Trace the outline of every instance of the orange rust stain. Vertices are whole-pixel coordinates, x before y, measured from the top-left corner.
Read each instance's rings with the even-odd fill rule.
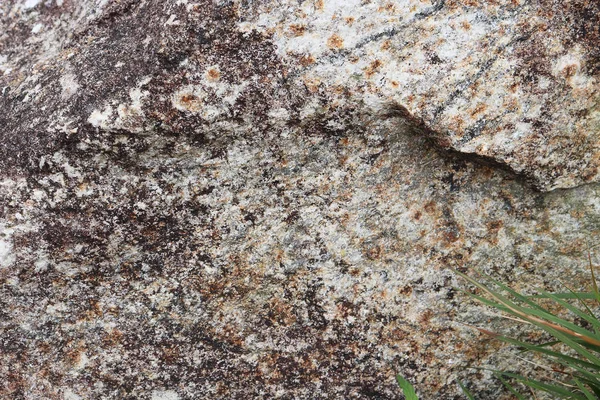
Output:
[[[394,88],[398,88],[399,87],[399,83],[396,81],[391,81],[391,84]]]
[[[428,213],[434,213],[436,209],[436,205],[434,201],[433,200],[429,200],[424,206],[424,210]]]
[[[298,37],[304,35],[306,28],[304,25],[298,24],[293,24],[289,26],[289,30],[293,36]]]
[[[396,9],[395,5],[392,3],[388,3],[378,8],[378,12],[387,12],[392,14],[395,13]]]
[[[492,221],[487,223],[486,225],[489,232],[497,233],[503,226],[503,222],[500,220],[495,220],[497,221]]]
[[[464,123],[464,120],[459,116],[454,116],[451,120],[451,126],[457,129],[461,129]]]
[[[168,365],[172,365],[177,363],[177,361],[181,358],[179,349],[178,348],[173,346],[168,346],[170,347],[162,347],[161,350],[162,354],[160,356],[161,361]]]
[[[123,334],[120,330],[116,329],[113,329],[105,335],[102,339],[102,342],[103,346],[114,346],[118,344],[122,341],[123,335]]]
[[[101,317],[103,314],[99,301],[93,300],[91,301],[90,302],[90,308],[86,311],[86,315],[87,319],[93,319],[99,317]]]
[[[373,260],[377,259],[381,256],[382,252],[382,250],[380,246],[373,246],[366,251],[367,258],[371,260]]]
[[[312,93],[316,93],[319,89],[321,82],[320,80],[315,78],[316,79],[306,79],[305,82],[307,89]]]
[[[220,77],[220,72],[217,70],[213,68],[210,68],[207,72],[208,78],[211,80],[218,80]]]
[[[598,175],[598,167],[596,166],[592,166],[583,171],[583,178],[586,182],[591,181],[594,177]]]
[[[470,115],[473,117],[485,111],[487,107],[484,103],[480,103],[471,111]]]
[[[65,355],[66,357],[67,362],[71,365],[73,365],[77,364],[80,360],[81,356],[84,352],[84,349],[80,347],[77,348],[68,350]]]
[[[352,25],[355,21],[355,18],[353,17],[346,17],[344,18],[346,22],[348,25]]]
[[[422,213],[420,211],[416,211],[413,215],[413,219],[417,221],[422,217]]]
[[[563,69],[562,73],[567,79],[575,75],[577,71],[577,66],[573,64],[568,66]]]
[[[192,103],[198,100],[199,99],[195,96],[190,94],[185,94],[187,95],[183,95],[180,100],[181,102],[187,105]]]
[[[471,29],[471,25],[470,23],[466,21],[462,21],[460,24],[463,29],[467,31]]]
[[[382,65],[383,63],[379,60],[374,60],[365,71],[365,74],[367,78],[371,78],[379,69]]]
[[[316,60],[312,55],[308,54],[309,55],[303,55],[300,59],[299,61],[301,65],[305,67],[310,65],[316,62]]]
[[[333,34],[327,41],[327,44],[329,48],[334,49],[341,49],[343,46],[343,39],[339,36],[337,34]]]
[[[413,288],[410,286],[405,286],[401,288],[399,288],[398,292],[403,295],[408,297],[409,295],[410,297],[413,291]]]
[[[324,0],[316,0],[315,4],[315,8],[318,10],[323,10],[324,8]]]
[[[430,321],[434,314],[430,309],[427,309],[424,313],[419,316],[419,322],[423,325],[427,325]]]
[[[453,243],[457,241],[459,238],[458,234],[453,230],[448,231],[444,232],[443,237],[445,241],[449,243]]]
[[[494,173],[494,169],[487,166],[482,166],[482,176],[489,179],[490,178],[492,177]]]
[[[382,43],[381,48],[383,50],[388,50],[391,46],[391,40],[387,39],[389,40],[386,40]]]

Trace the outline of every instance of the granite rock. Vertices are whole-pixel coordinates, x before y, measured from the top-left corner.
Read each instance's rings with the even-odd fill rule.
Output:
[[[598,115],[597,3],[580,1],[464,2],[272,2],[85,0],[8,0],[0,5],[0,397],[20,399],[230,399],[401,398],[393,377],[400,371],[415,383],[424,399],[459,398],[458,376],[483,398],[502,398],[501,390],[489,374],[464,371],[466,365],[519,368],[509,350],[479,335],[466,325],[506,326],[455,290],[460,284],[451,269],[481,269],[525,291],[554,288],[563,280],[576,289],[586,284],[586,243],[596,242],[600,228],[600,188],[596,183]]]
[[[412,116],[423,124],[441,147],[501,165],[523,176],[537,188],[543,191],[576,186],[599,180],[600,150],[600,2],[587,0],[567,1],[548,0],[530,1],[362,1],[353,1],[258,3],[243,28],[271,33],[282,58],[299,58],[301,66],[294,65],[294,75],[308,83],[321,82],[340,85],[354,91],[361,88],[380,98],[390,99],[403,105]]]

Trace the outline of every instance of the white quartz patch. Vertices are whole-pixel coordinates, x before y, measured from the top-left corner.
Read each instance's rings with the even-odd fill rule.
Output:
[[[9,242],[2,240],[0,240],[0,267],[7,267],[11,265],[14,261],[14,257],[12,251],[12,246]]]
[[[82,397],[78,395],[71,390],[70,389],[66,389],[64,392],[63,399],[66,400],[81,400],[82,398]]]
[[[12,265],[15,261],[15,257],[12,243],[9,238],[0,238],[0,268],[6,268]]]
[[[43,26],[43,24],[39,23],[34,25],[31,31],[33,34],[37,34],[38,33],[42,30]]]
[[[41,0],[26,0],[22,7],[25,9],[30,9],[36,7],[40,2],[41,4]]]
[[[179,396],[175,391],[169,390],[166,390],[162,391],[153,391],[152,394],[151,400],[179,400]]]
[[[75,75],[71,73],[67,73],[60,78],[60,83],[62,88],[61,97],[64,100],[68,99],[76,93],[80,87],[76,79]]]
[[[97,127],[107,127],[108,123],[113,111],[111,107],[107,106],[103,111],[97,109],[92,112],[89,117],[88,121],[92,126]]]

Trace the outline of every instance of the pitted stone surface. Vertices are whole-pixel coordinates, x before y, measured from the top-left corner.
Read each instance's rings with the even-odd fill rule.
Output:
[[[453,133],[444,125],[453,109],[461,116],[486,89],[495,97],[510,72],[500,67],[507,54],[535,41],[550,46],[523,12],[538,13],[538,3],[522,2],[484,7],[473,2],[309,3],[154,1],[25,1],[0,2],[0,394],[2,398],[96,399],[401,398],[393,377],[399,371],[415,382],[423,398],[458,398],[457,376],[483,398],[504,398],[490,374],[465,372],[464,366],[520,368],[508,350],[477,335],[468,325],[489,324],[490,314],[458,293],[452,268],[478,268],[523,290],[567,281],[576,289],[587,283],[585,243],[596,243],[600,228],[599,186],[592,184],[565,191],[539,193],[514,174],[467,160],[430,145],[427,134],[457,150],[479,141],[494,145],[497,138],[484,128],[470,140],[457,144],[476,121],[469,113]],[[562,186],[593,152],[591,132],[570,155],[571,163],[558,172],[553,161],[523,169],[500,154],[475,153],[506,164],[544,189]],[[584,95],[561,105],[566,86],[558,88],[551,81],[548,98],[540,99],[522,89],[510,95],[523,110],[544,107],[549,125],[588,101]],[[589,67],[595,27],[586,25],[578,45],[564,47],[579,54],[580,68]],[[570,63],[558,49],[523,61],[532,68],[540,60]],[[598,70],[581,69],[567,79],[593,86]],[[521,39],[510,17],[531,23],[530,37]],[[567,2],[566,9],[587,9],[594,18],[594,3]],[[457,82],[467,85],[448,102],[430,102],[462,87]],[[553,127],[543,134],[556,144],[561,140]],[[490,83],[469,86],[478,72]],[[480,69],[495,50],[503,49],[485,70]],[[498,118],[498,125],[516,117],[513,110]],[[540,72],[529,84],[552,78]]]

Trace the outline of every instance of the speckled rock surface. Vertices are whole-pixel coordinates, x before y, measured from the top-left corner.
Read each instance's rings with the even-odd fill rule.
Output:
[[[489,313],[454,290],[458,283],[450,268],[480,268],[524,291],[568,280],[575,289],[587,282],[585,245],[597,242],[600,229],[600,187],[595,184],[544,193],[539,191],[596,181],[597,101],[597,25],[578,24],[579,35],[568,28],[581,10],[590,20],[598,16],[595,2],[514,2],[483,7],[477,2],[265,2],[11,0],[0,5],[0,397],[12,399],[400,399],[393,377],[399,371],[414,381],[424,399],[460,399],[456,378],[463,378],[481,398],[504,398],[491,376],[463,370],[467,365],[519,368],[507,350],[464,325],[501,324]]]
[[[294,73],[308,84],[322,82],[339,84],[354,91],[359,88],[400,103],[416,118],[424,122],[440,146],[500,164],[524,176],[541,191],[567,188],[600,179],[600,2],[586,0],[564,1],[549,0],[481,1],[327,1],[260,3],[254,11],[252,20],[240,24],[247,29],[257,29],[272,34],[280,56],[300,59],[302,67],[294,68]]]

